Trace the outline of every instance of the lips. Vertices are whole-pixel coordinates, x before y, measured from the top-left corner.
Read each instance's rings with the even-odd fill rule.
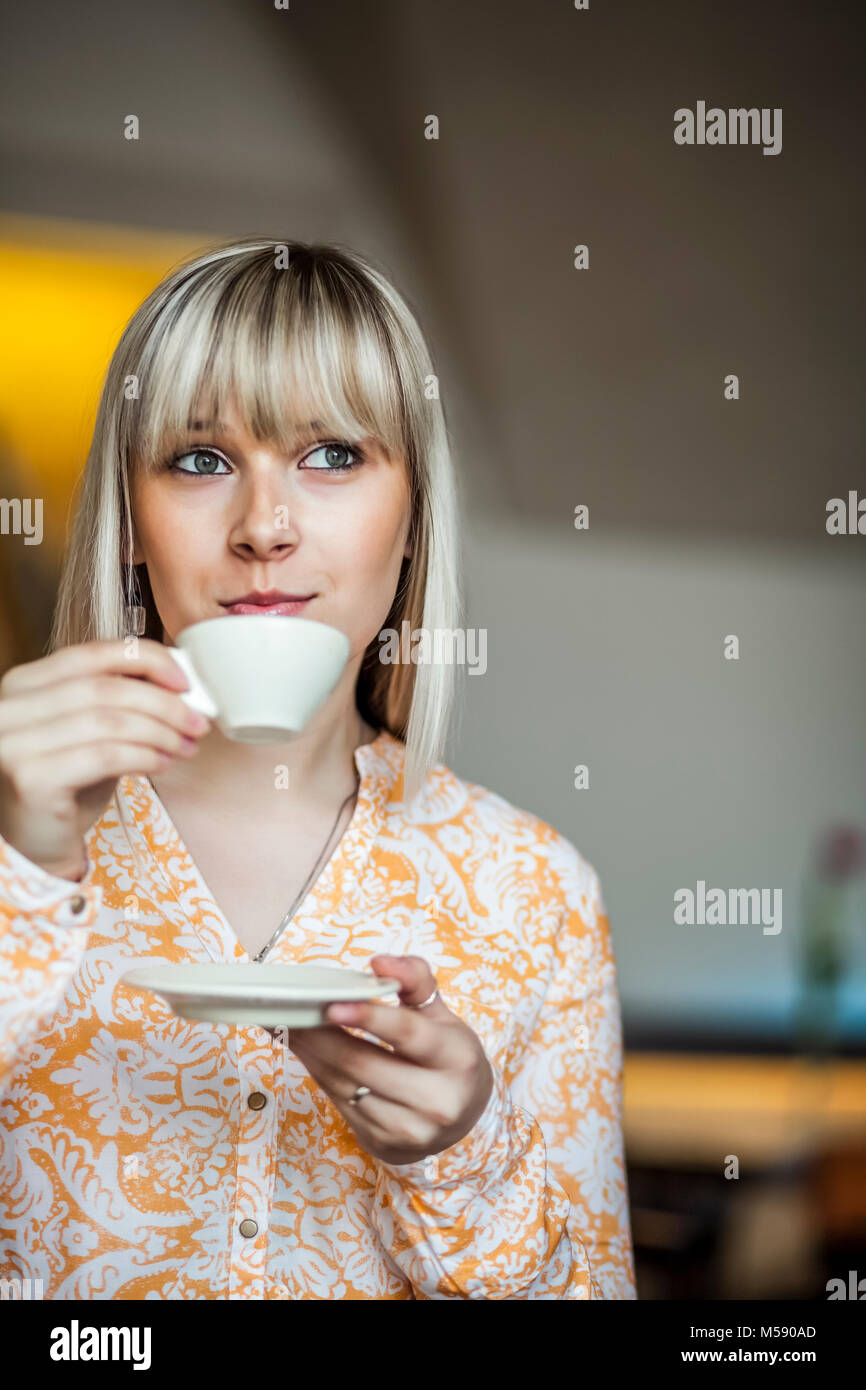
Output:
[[[261,615],[270,614],[292,616],[302,612],[315,595],[290,595],[273,590],[264,592],[255,591],[231,602],[222,604],[228,614],[247,615]]]

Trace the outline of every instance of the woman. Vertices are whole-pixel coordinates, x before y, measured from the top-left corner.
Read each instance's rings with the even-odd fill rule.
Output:
[[[0,1040],[4,1273],[42,1280],[45,1298],[635,1298],[621,1132],[621,1037],[613,954],[597,873],[557,831],[482,787],[463,781],[438,761],[453,700],[454,665],[380,660],[381,629],[453,630],[458,620],[456,495],[435,373],[420,329],[405,302],[375,267],[342,247],[241,241],[182,264],[148,297],[127,326],[108,369],[46,658],[10,670],[0,685],[0,920],[4,961]],[[299,599],[291,610],[345,631],[351,651],[342,679],[301,735],[284,746],[235,744],[189,710],[179,693],[187,684],[165,649],[184,627],[276,593]],[[318,1028],[288,1033],[179,1020],[158,997],[121,985],[120,975],[140,962],[305,961],[372,970],[401,981],[400,1004],[368,1003]]]

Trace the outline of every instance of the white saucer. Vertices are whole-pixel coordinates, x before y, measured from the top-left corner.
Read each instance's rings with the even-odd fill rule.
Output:
[[[400,981],[346,968],[298,964],[213,964],[164,965],[140,968],[127,972],[120,978],[124,984],[156,993],[166,1000],[176,1015],[184,1018],[249,1026],[305,1028],[324,1025],[323,1010],[331,1001],[372,1000],[382,996],[399,994]]]

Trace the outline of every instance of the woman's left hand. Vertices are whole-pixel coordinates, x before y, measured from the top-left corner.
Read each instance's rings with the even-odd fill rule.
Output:
[[[417,956],[375,956],[369,964],[376,974],[401,980],[399,1006],[367,1001],[327,1006],[325,1026],[288,1031],[288,1045],[334,1103],[368,1153],[388,1164],[411,1163],[455,1145],[471,1130],[484,1111],[493,1087],[493,1071],[478,1037],[438,996],[420,1012],[415,1006],[427,999],[437,986],[427,961]],[[342,1024],[364,1030],[392,1047],[394,1051],[346,1032]],[[360,1084],[371,1088],[354,1106],[348,1103]]]

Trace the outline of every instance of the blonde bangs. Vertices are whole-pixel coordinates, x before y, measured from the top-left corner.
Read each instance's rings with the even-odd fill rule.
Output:
[[[233,408],[248,432],[259,441],[275,441],[289,453],[313,435],[330,434],[356,444],[369,435],[393,457],[414,455],[412,424],[402,407],[405,397],[383,330],[374,313],[339,277],[318,275],[308,280],[276,267],[272,248],[239,272],[229,262],[216,277],[212,266],[178,298],[168,300],[150,324],[137,364],[127,364],[128,373],[138,378],[139,394],[124,415],[126,457],[132,470],[154,471],[186,442],[194,421],[217,422]]]

